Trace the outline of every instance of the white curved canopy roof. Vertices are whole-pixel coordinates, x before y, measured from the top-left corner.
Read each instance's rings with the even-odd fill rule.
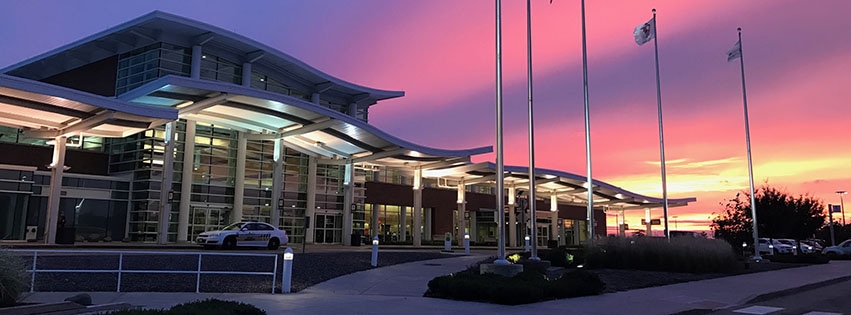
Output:
[[[535,172],[537,197],[556,195],[560,203],[579,205],[587,205],[588,195],[587,177],[566,172],[546,169],[536,168]],[[593,185],[594,206],[617,210],[624,210],[654,208],[663,207],[664,200],[634,193],[627,190],[595,179]],[[496,165],[489,162],[459,165],[424,171],[423,176],[458,181],[463,180],[465,184],[488,184],[496,181]],[[516,166],[505,166],[505,188],[514,185],[517,191],[528,191],[529,183],[529,176],[528,167]],[[668,198],[668,207],[685,206],[690,202],[695,202],[697,198],[686,198],[672,199]]]
[[[287,145],[307,154],[326,159],[323,164],[372,162],[390,166],[444,162],[443,166],[467,163],[470,156],[493,151],[490,146],[461,150],[438,149],[418,145],[397,138],[353,117],[301,99],[267,91],[222,82],[167,75],[121,96],[123,100],[146,105],[177,109],[181,118],[209,123],[247,132],[249,139],[282,139]]]
[[[6,75],[0,75],[0,125],[23,129],[27,137],[36,138],[52,138],[62,135],[68,136],[75,135],[107,137],[123,137],[134,134],[177,118],[177,111],[169,108],[155,107],[131,103],[44,83]]]

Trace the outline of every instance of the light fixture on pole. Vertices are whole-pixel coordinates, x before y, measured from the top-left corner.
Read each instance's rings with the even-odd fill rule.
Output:
[[[840,195],[840,210],[842,218],[842,223],[844,227],[846,223],[845,221],[844,208],[844,204],[843,195],[848,193],[848,192],[844,190],[840,190],[835,192]]]

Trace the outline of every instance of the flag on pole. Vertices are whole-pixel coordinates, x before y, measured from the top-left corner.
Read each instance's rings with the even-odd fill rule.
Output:
[[[639,46],[644,44],[654,38],[656,33],[655,26],[655,17],[644,23],[639,25],[635,27],[634,33],[634,37],[636,42]]]
[[[741,57],[742,52],[741,49],[741,43],[739,39],[734,45],[727,53],[727,61],[730,62]]]

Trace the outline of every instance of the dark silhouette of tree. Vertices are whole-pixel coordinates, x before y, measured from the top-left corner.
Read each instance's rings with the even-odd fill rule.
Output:
[[[759,237],[805,239],[813,237],[816,232],[825,225],[824,204],[819,200],[809,195],[803,195],[795,196],[770,186],[766,183],[755,191],[755,200]],[[741,247],[742,242],[746,242],[749,246],[753,246],[752,227],[752,220],[750,204],[750,195],[745,192],[735,194],[736,198],[728,200],[724,207],[723,212],[716,214],[712,221],[711,228],[715,233],[715,237],[726,240],[735,246]]]

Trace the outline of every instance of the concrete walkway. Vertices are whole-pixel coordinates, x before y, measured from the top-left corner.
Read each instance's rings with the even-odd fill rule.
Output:
[[[336,278],[319,284],[297,293],[288,294],[200,293],[153,293],[145,292],[123,293],[97,292],[89,293],[96,304],[125,302],[138,307],[151,308],[167,308],[180,303],[210,298],[245,302],[266,310],[268,314],[454,314],[514,314],[518,312],[538,314],[670,314],[695,309],[720,309],[742,304],[755,297],[823,283],[833,280],[851,278],[851,261],[833,261],[827,264],[727,277],[612,293],[596,296],[566,299],[516,306],[507,306],[483,303],[454,301],[421,297],[427,288],[427,282],[435,277],[462,270],[487,256],[475,255],[414,262],[369,270]],[[23,302],[58,302],[76,293],[39,292],[28,296]]]

